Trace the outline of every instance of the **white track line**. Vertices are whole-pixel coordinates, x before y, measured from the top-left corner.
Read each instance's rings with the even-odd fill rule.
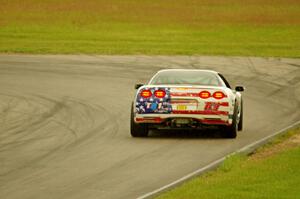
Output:
[[[290,129],[294,128],[299,125],[300,125],[300,120],[276,132],[275,133],[261,139],[248,145],[247,145],[236,152],[231,153],[225,156],[214,161],[206,166],[199,169],[184,176],[183,177],[168,184],[155,190],[138,197],[137,199],[143,199],[155,196],[155,195],[179,184],[182,183],[188,179],[189,179],[214,168],[221,164],[227,157],[236,153],[241,153],[246,152],[248,153],[253,151],[259,146],[265,143],[274,137],[285,132]]]

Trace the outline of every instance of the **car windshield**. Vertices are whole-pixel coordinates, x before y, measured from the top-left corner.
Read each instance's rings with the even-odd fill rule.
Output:
[[[169,84],[173,85],[177,84],[182,85],[195,85],[216,86],[221,86],[221,83],[216,74],[213,73],[208,71],[198,71],[192,70],[190,71],[163,71],[158,73],[152,80],[149,84],[156,85],[169,85]]]

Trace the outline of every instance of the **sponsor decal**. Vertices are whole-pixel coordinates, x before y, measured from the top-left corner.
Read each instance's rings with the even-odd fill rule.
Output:
[[[228,107],[229,106],[228,102],[205,102],[204,110],[211,111],[218,111],[218,110],[220,106],[224,106]]]
[[[199,93],[184,93],[176,92],[172,92],[171,95],[173,97],[198,97],[199,95]]]

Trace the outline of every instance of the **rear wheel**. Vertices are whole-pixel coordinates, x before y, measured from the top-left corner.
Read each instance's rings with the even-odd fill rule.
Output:
[[[132,102],[131,111],[131,121],[130,126],[131,136],[134,137],[147,137],[148,135],[148,126],[147,124],[143,124],[135,123],[134,118],[133,108],[133,104]]]
[[[238,131],[241,131],[243,128],[243,102],[241,99],[241,103],[240,116],[238,126]]]
[[[238,108],[236,103],[235,105],[234,112],[232,120],[232,125],[228,126],[225,127],[223,131],[223,137],[228,138],[236,138],[237,136],[238,127],[237,120]]]

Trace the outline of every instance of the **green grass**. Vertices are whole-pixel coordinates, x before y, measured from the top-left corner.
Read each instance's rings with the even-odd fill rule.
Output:
[[[203,199],[207,198],[211,199],[220,198],[246,198],[244,199],[253,198],[292,198],[290,199],[300,198],[300,191],[299,187],[300,183],[300,146],[274,153],[273,155],[262,158],[251,158],[241,155],[234,155],[227,159],[220,168],[205,175],[194,179],[173,190],[161,195],[156,199],[194,199],[199,198]],[[265,150],[272,150],[273,145],[279,143],[296,132],[293,132],[286,136],[281,137],[275,141],[259,150],[254,156]],[[297,133],[300,133],[299,128]]]
[[[188,55],[221,55],[295,57],[300,57],[300,2],[296,0],[230,0],[226,1],[210,0],[191,0],[187,1],[155,0],[113,0],[109,1],[101,0],[82,1],[78,0],[46,0],[42,1],[34,0],[0,0],[1,5],[0,10],[0,53],[33,53],[42,54],[49,53],[53,54],[62,53],[67,54],[71,53],[102,54],[145,54]]]

